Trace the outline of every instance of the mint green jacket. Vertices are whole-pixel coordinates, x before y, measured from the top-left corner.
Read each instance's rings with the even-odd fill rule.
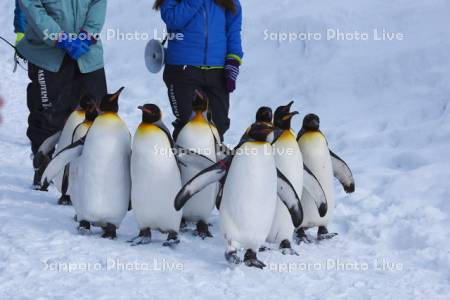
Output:
[[[65,51],[55,47],[58,34],[65,32],[69,34],[78,34],[82,29],[90,34],[99,35],[105,22],[107,0],[19,0],[21,7],[27,18],[28,24],[25,34],[25,38],[17,45],[18,52],[22,55],[30,62],[41,68],[52,72],[56,72],[60,69],[65,55]],[[98,70],[104,66],[102,45],[100,39],[95,44],[90,47],[90,51],[77,61],[81,72],[88,73]]]

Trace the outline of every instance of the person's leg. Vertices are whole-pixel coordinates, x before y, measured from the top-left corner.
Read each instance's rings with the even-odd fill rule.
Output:
[[[208,96],[209,100],[209,104],[212,116],[212,119],[219,132],[222,142],[223,140],[223,136],[230,127],[229,110],[230,105],[229,100],[230,96],[226,89],[224,76],[223,69],[214,69],[205,71],[205,76],[206,86],[204,90]]]
[[[176,66],[172,65],[166,65],[163,78],[168,90],[169,99],[173,113],[176,119],[173,123],[174,129],[173,135],[174,141],[183,127],[189,120],[192,114],[192,101],[194,98],[195,90],[201,88],[201,70],[193,67]]]
[[[75,80],[72,92],[72,99],[76,99],[77,101],[84,95],[88,94],[98,101],[101,101],[102,97],[107,94],[107,86],[105,72],[104,68],[88,73],[80,73],[78,66],[76,72]],[[78,102],[76,103],[72,103],[72,107],[74,105],[78,107]]]
[[[50,159],[52,153],[42,153],[38,151],[40,146],[46,139],[62,129],[67,118],[71,112],[70,98],[71,82],[73,77],[75,62],[65,58],[59,72],[54,73],[44,70],[30,63],[28,66],[28,74],[31,81],[27,89],[27,103],[29,111],[27,135],[31,142],[33,156],[33,164],[35,171],[33,183],[36,189],[46,190],[40,184],[41,177]]]
[[[30,63],[28,66],[28,74],[31,81],[27,89],[27,103],[29,111],[27,135],[31,142],[33,154],[35,154],[42,143],[49,137],[63,128],[65,121],[71,112],[71,106],[69,100],[71,88],[71,82],[74,71],[74,64],[69,61],[65,60],[59,72],[55,73],[44,70]]]

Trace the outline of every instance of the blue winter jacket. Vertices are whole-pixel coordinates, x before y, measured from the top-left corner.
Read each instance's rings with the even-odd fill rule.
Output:
[[[19,5],[19,4],[18,0],[15,1],[14,20],[14,32],[17,33],[19,32],[24,33],[26,28],[27,23],[25,15],[21,9]]]
[[[209,66],[224,67],[226,57],[230,55],[240,60],[243,56],[241,41],[242,11],[239,0],[234,0],[237,10],[233,13],[216,4],[213,0],[166,0],[161,7],[161,16],[167,27],[168,31],[173,39],[169,39],[166,61],[167,64],[176,65]],[[173,38],[177,33],[182,33],[183,39],[177,39]]]

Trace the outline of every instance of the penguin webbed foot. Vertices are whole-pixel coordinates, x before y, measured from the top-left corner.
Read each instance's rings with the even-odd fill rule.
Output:
[[[304,228],[299,228],[298,230],[297,228],[294,239],[297,245],[300,245],[302,242],[306,244],[310,244],[314,242],[307,236],[305,231]]]
[[[100,237],[107,239],[116,239],[117,237],[116,231],[117,229],[115,225],[110,223],[109,222],[106,226],[102,226],[103,232],[102,236]]]
[[[299,256],[299,254],[293,249],[289,240],[283,240],[280,244],[280,250],[283,255],[292,255]]]
[[[72,201],[71,200],[70,195],[62,195],[59,199],[57,203],[59,205],[66,206],[70,206],[72,205]]]
[[[91,228],[90,230],[91,225],[90,222],[83,220],[81,220],[77,229],[79,234],[82,235],[90,235],[91,233]]]
[[[259,252],[265,252],[273,250],[269,247],[267,246],[262,246],[259,248]]]
[[[245,254],[244,258],[244,262],[246,266],[251,267],[262,269],[267,266],[263,263],[263,262],[257,259],[256,252],[250,249],[248,249]]]
[[[317,240],[319,241],[323,240],[330,239],[338,235],[338,233],[329,233],[326,227],[324,226],[319,226],[317,236]]]
[[[241,258],[237,255],[237,251],[235,250],[231,250],[233,251],[226,251],[225,254],[225,259],[226,259],[228,263],[232,264],[237,265],[241,264],[242,262]]]
[[[151,243],[151,232],[150,228],[144,228],[146,229],[141,229],[138,236],[135,237],[128,241],[131,245],[131,246],[135,246],[147,244]]]
[[[173,248],[180,243],[180,239],[178,237],[178,233],[176,232],[169,232],[167,239],[163,244],[164,247],[168,247]]]
[[[198,236],[204,240],[207,238],[211,238],[214,236],[210,233],[209,229],[209,225],[206,222],[202,221],[198,221],[194,233],[195,236]]]
[[[183,218],[182,217],[180,224],[180,232],[184,232],[183,233],[188,231],[188,227],[187,229],[188,226],[186,220]]]

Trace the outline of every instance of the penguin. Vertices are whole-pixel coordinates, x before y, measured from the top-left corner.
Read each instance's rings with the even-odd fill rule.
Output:
[[[176,211],[173,205],[173,200],[181,187],[181,176],[176,157],[172,151],[173,141],[169,131],[162,121],[160,108],[154,104],[146,104],[137,108],[142,111],[142,121],[137,129],[133,140],[131,162],[131,175],[132,183],[131,198],[133,210],[140,229],[139,235],[130,241],[132,246],[151,243],[151,230],[156,230],[168,234],[167,239],[162,246],[172,246],[179,243],[178,234],[182,215],[182,211]]]
[[[263,106],[259,108],[258,109],[255,116],[255,123],[263,123],[272,124],[273,118],[273,112],[271,108],[269,107]],[[220,204],[223,191],[223,186],[226,178],[223,178],[219,184],[218,192],[216,198],[216,207],[219,211],[220,207]],[[239,145],[244,141],[248,139],[248,133],[251,127],[248,127],[245,132],[241,138],[239,143],[237,144]],[[224,156],[219,156],[218,154],[218,160],[221,160],[232,154],[232,152],[229,148],[224,154]]]
[[[86,109],[84,122],[83,122],[76,127],[72,135],[71,144],[73,144],[77,142],[81,139],[85,137],[92,125],[98,115],[97,106],[97,102],[89,102]],[[77,181],[77,174],[80,172],[79,167],[79,158],[76,158],[70,163],[69,174],[66,178],[68,179],[68,195],[76,193],[79,188]],[[76,212],[79,209],[76,201],[77,197],[76,197],[72,199],[72,204]],[[79,217],[76,216],[74,218],[76,222]],[[67,164],[65,168],[68,168]]]
[[[215,164],[217,160],[217,144],[220,140],[218,132],[214,124],[210,123],[207,116],[208,110],[208,99],[206,95],[200,91],[196,91],[195,96],[193,100],[192,107],[193,112],[189,122],[183,127],[177,137],[176,142],[177,146],[184,148],[205,156],[210,159]],[[204,239],[212,236],[208,227],[208,221],[214,207],[218,187],[217,184],[213,184],[198,194],[184,207],[182,225],[184,228],[186,222],[196,222],[196,228],[194,234]],[[181,176],[183,185],[187,182],[202,169],[190,168],[181,168]]]
[[[116,93],[105,95],[100,104],[100,115],[96,118],[85,137],[68,146],[58,153],[48,166],[43,175],[42,183],[47,183],[68,163],[79,157],[78,170],[76,177],[76,184],[71,190],[77,204],[76,209],[79,225],[78,229],[81,234],[90,234],[90,223],[101,226],[103,230],[102,238],[116,239],[116,231],[127,213],[131,195],[130,159],[131,153],[131,135],[126,125],[118,115],[119,108],[118,103],[119,97],[124,88],[120,88]]]
[[[303,190],[310,191],[315,203],[314,208],[321,215],[326,214],[327,205],[325,193],[317,179],[304,165],[301,151],[298,145],[295,134],[291,128],[291,121],[294,116],[298,114],[298,111],[290,112],[293,101],[287,105],[278,107],[275,112],[274,117],[274,123],[276,130],[275,139],[273,144],[275,160],[277,168],[289,179],[298,195],[301,198],[303,194]],[[277,201],[276,213],[272,225],[271,229],[266,241],[270,243],[276,243],[283,254],[298,255],[292,248],[292,241],[295,228],[289,216],[289,212],[281,201]],[[302,207],[306,207],[302,201]]]
[[[174,204],[176,209],[180,210],[197,193],[212,183],[219,181],[226,177],[219,214],[221,227],[227,244],[225,257],[228,262],[234,264],[239,264],[243,262],[237,252],[240,248],[246,250],[243,261],[248,267],[264,268],[265,264],[257,259],[257,252],[269,233],[276,207],[277,193],[288,208],[293,224],[298,227],[301,223],[303,215],[300,200],[291,183],[276,167],[271,144],[273,137],[273,126],[267,123],[254,123],[248,133],[248,138],[237,147],[234,155],[227,158],[202,171],[185,184],[176,197]]]
[[[313,209],[304,205],[304,222],[301,228],[298,229],[296,233],[298,239],[306,242],[310,242],[303,229],[314,227],[318,227],[317,240],[329,239],[337,235],[337,233],[329,233],[327,227],[333,216],[335,205],[335,194],[333,177],[336,177],[342,185],[346,193],[353,193],[355,190],[355,182],[351,171],[345,161],[344,161],[330,150],[325,136],[320,130],[320,120],[318,116],[314,114],[309,114],[304,117],[302,128],[297,137],[298,144],[302,153],[305,165],[312,171],[319,181],[325,192],[328,204],[328,209],[325,215],[321,216]],[[306,203],[310,201],[309,196],[305,194],[302,198],[302,203]]]
[[[90,102],[94,101],[89,94],[84,94],[80,99],[78,108],[73,111],[70,115],[66,121],[57,144],[55,148],[55,154],[59,152],[66,147],[71,144],[73,135],[75,130],[78,125],[82,123],[85,119],[86,110],[87,110]],[[68,178],[70,167],[68,164],[63,170],[61,170],[53,180],[54,185],[61,194],[61,196],[58,201],[58,205],[70,205],[72,204],[70,196],[68,192]]]

